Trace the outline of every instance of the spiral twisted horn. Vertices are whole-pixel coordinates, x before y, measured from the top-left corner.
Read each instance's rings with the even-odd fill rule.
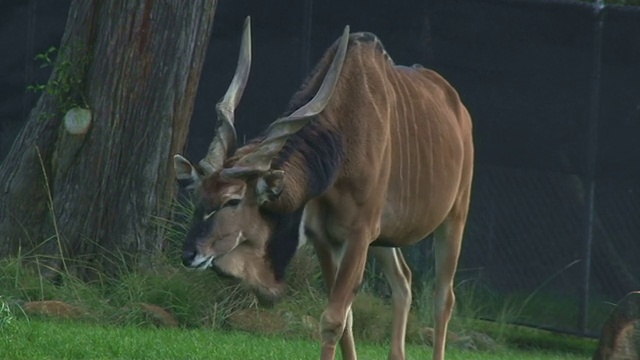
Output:
[[[345,60],[349,36],[349,26],[347,25],[344,30],[334,57],[325,77],[316,95],[308,102],[290,115],[278,119],[268,127],[265,137],[255,150],[238,160],[233,167],[222,171],[222,176],[229,178],[263,173],[270,169],[272,159],[282,148],[289,137],[301,129],[316,115],[323,111],[331,98],[340,75]]]
[[[251,31],[250,16],[247,16],[244,25],[239,57],[235,74],[227,91],[224,96],[216,105],[218,127],[216,134],[209,147],[207,154],[199,163],[206,174],[210,174],[221,169],[225,160],[230,152],[234,151],[236,147],[236,133],[234,125],[234,112],[239,103],[246,85],[250,71],[251,63]]]

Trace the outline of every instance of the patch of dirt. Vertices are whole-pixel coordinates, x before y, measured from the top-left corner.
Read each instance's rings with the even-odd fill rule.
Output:
[[[142,310],[147,320],[159,327],[167,327],[169,328],[178,327],[179,324],[175,317],[162,307],[156,305],[145,303],[137,303],[138,308]]]
[[[419,329],[420,337],[423,343],[429,346],[433,346],[434,330],[433,328],[427,327],[426,327]],[[460,336],[459,336],[455,333],[449,331],[447,335],[447,342],[450,343],[454,343],[460,340]]]
[[[73,319],[81,317],[84,313],[80,308],[58,300],[46,300],[42,301],[33,301],[25,303],[22,307],[25,313],[29,315],[38,315],[47,316],[65,319]]]
[[[477,351],[495,350],[498,346],[497,342],[492,338],[486,334],[475,331],[471,331],[462,335],[449,331],[447,337],[447,346],[449,346],[461,349]],[[421,340],[427,345],[433,347],[433,341],[434,329],[432,328],[427,327],[420,329]]]
[[[320,324],[318,319],[309,315],[299,315],[283,309],[279,310],[259,308],[250,308],[237,311],[227,318],[227,324],[231,329],[263,334],[277,334],[301,336],[313,340],[321,340]]]

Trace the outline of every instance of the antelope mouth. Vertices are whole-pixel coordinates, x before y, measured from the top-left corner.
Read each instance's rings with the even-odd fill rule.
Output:
[[[214,256],[210,256],[204,257],[206,256],[197,255],[191,263],[189,267],[190,267],[196,270],[204,270],[210,267],[211,267],[213,260],[214,260]]]

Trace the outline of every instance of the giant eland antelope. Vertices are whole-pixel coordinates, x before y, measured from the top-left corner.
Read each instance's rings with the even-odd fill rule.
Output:
[[[302,87],[291,99],[288,110],[257,138],[237,149],[233,115],[247,82],[251,61],[251,41],[250,20],[246,18],[236,73],[226,93],[217,105],[218,128],[207,154],[197,165],[178,155],[173,156],[176,178],[182,187],[193,189],[198,199],[194,218],[184,246],[183,263],[190,268],[212,268],[221,274],[235,278],[251,288],[261,301],[274,301],[283,295],[285,270],[304,237],[314,245],[328,292],[328,303],[321,317],[321,359],[333,359],[339,341],[343,359],[355,359],[351,306],[362,280],[368,252],[378,260],[391,286],[393,315],[390,359],[404,359],[406,325],[411,302],[411,273],[399,248],[418,241],[435,231],[434,359],[444,359],[447,328],[454,303],[453,283],[469,206],[474,156],[470,115],[452,86],[437,73],[417,65],[410,67],[395,65],[376,36],[365,32],[350,34],[347,25],[342,35],[325,53]]]

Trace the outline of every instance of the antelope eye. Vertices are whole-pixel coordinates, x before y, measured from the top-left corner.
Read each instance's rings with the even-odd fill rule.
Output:
[[[241,201],[241,199],[231,199],[224,205],[227,206],[234,207],[239,205]]]

